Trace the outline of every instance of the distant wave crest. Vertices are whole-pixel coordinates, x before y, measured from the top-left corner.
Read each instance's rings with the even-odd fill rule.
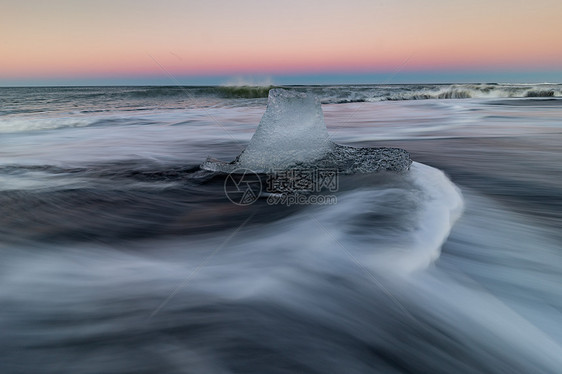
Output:
[[[241,86],[213,86],[189,87],[177,86],[155,87],[144,87],[128,92],[131,97],[142,98],[163,98],[179,96],[190,97],[215,97],[231,99],[240,99],[267,98],[269,90],[275,86],[249,86],[243,85]]]
[[[267,98],[269,91],[275,86],[220,86],[216,88],[217,93],[222,97],[229,98]]]
[[[520,85],[510,84],[502,84],[491,83],[487,84],[465,84],[435,85],[402,85],[372,86],[368,89],[359,90],[359,94],[355,91],[353,97],[341,97],[341,95],[326,95],[323,99],[323,103],[336,103],[390,101],[441,99],[497,98],[533,98],[562,97],[562,86],[555,84]]]

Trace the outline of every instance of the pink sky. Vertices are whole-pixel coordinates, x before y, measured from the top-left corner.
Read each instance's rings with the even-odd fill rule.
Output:
[[[175,75],[316,73],[321,72],[363,72],[453,69],[562,70],[562,28],[560,24],[562,2],[558,0],[513,1],[499,0],[446,1],[442,0],[346,1],[257,1],[253,0],[231,1],[206,0],[202,1],[52,1],[3,1],[0,13],[0,79],[96,76],[137,76],[162,74],[164,69]]]

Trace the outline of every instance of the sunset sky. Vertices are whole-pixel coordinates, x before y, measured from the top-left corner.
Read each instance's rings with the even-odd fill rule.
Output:
[[[289,1],[245,0],[230,1],[218,0],[190,1],[170,0],[24,1],[0,0],[0,85],[131,84],[147,84],[304,83],[379,83],[479,81],[516,82],[562,82],[562,0],[477,0],[465,1],[443,0],[369,0],[325,1],[307,0]]]

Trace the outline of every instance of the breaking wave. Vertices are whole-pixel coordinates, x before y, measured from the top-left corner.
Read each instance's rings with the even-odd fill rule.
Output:
[[[503,84],[489,83],[487,84],[456,84],[392,85],[350,87],[348,95],[342,95],[341,87],[316,88],[321,92],[322,103],[337,103],[391,101],[424,100],[433,99],[441,100],[446,99],[495,98],[553,98],[562,97],[562,85],[556,84],[538,84],[534,85],[522,84]]]

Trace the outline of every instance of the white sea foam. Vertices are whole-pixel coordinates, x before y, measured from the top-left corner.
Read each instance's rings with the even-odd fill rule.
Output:
[[[88,126],[97,121],[97,118],[91,117],[65,117],[43,118],[34,118],[16,117],[7,119],[5,118],[0,120],[0,133],[11,133],[42,130],[52,130],[62,128],[84,127]]]
[[[409,178],[420,188],[421,196],[420,210],[417,217],[419,225],[413,242],[417,254],[404,260],[396,259],[403,267],[413,270],[417,268],[427,266],[438,257],[442,246],[449,234],[454,224],[462,214],[464,203],[460,189],[450,181],[442,171],[421,163],[414,162],[411,167]]]
[[[426,268],[439,257],[441,247],[447,238],[454,224],[462,213],[464,204],[461,192],[445,175],[442,171],[420,163],[414,162],[406,175],[400,177],[400,183],[391,187],[355,190],[339,196],[337,206],[328,208],[318,214],[317,218],[338,243],[351,250],[364,265],[378,271],[405,275],[417,270]],[[394,224],[385,223],[386,228],[378,226],[376,217],[385,217]],[[370,220],[373,224],[366,226],[360,222]],[[310,235],[312,226],[302,236]],[[342,250],[335,245],[335,251]]]
[[[362,187],[340,192],[337,196],[337,204],[329,206],[310,206],[301,213],[268,225],[244,240],[238,250],[247,251],[243,248],[260,248],[252,256],[256,258],[281,254],[286,260],[304,264],[311,270],[323,273],[341,272],[343,267],[354,267],[358,264],[374,273],[405,276],[427,268],[439,257],[441,248],[456,221],[462,214],[464,202],[460,190],[439,170],[414,161],[409,172],[402,175],[386,175],[394,180],[388,184],[365,187],[365,180],[380,178],[385,179],[384,175],[364,175],[359,183]],[[270,274],[265,273],[256,278],[256,284],[271,285]],[[282,266],[283,261],[280,257],[278,265]]]

